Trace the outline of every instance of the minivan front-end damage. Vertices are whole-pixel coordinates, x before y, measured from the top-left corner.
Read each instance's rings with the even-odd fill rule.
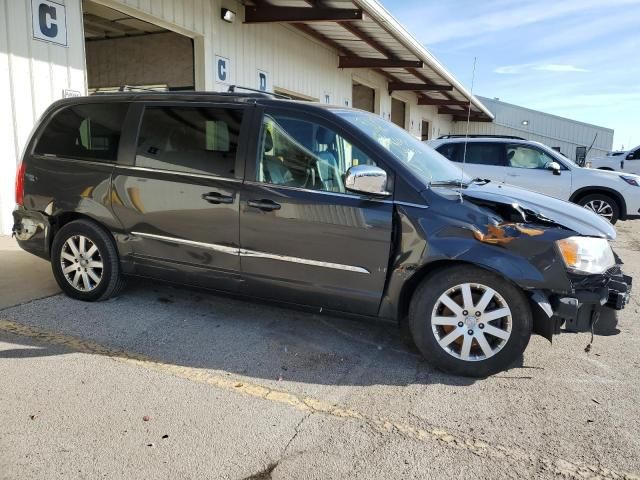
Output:
[[[615,230],[596,216],[577,206],[548,197],[541,196],[546,208],[539,208],[538,204],[521,200],[520,195],[504,195],[502,191],[476,189],[472,187],[460,190],[442,189],[436,193],[432,190],[422,193],[431,206],[421,215],[401,205],[396,207],[399,229],[396,242],[396,255],[391,259],[388,295],[398,295],[395,302],[388,298],[383,301],[382,308],[387,308],[387,302],[397,305],[402,319],[402,304],[407,302],[407,297],[395,292],[396,286],[417,284],[425,275],[452,262],[463,262],[495,271],[521,288],[529,298],[534,322],[533,331],[551,341],[553,335],[560,333],[562,327],[569,332],[589,331],[603,308],[623,309],[628,301],[633,280],[621,272],[621,260],[611,252],[612,263],[600,274],[579,274],[568,269],[558,246],[559,242],[574,238],[602,239],[609,249],[607,240],[615,237]],[[506,194],[511,187],[504,187]],[[421,242],[423,248],[415,248]]]
[[[603,237],[608,238],[612,236],[607,228],[602,233],[602,237],[592,239],[604,243],[610,251],[611,262],[604,272],[594,274],[573,271],[565,264],[568,287],[559,291],[554,289],[540,288],[528,290],[531,301],[534,305],[534,331],[551,340],[553,334],[559,334],[563,325],[566,332],[582,332],[591,330],[604,307],[620,310],[624,308],[629,300],[633,278],[623,274],[621,269],[622,261],[610,248]],[[512,244],[529,240],[533,237],[544,236],[547,230],[553,230],[558,237],[575,238],[575,232],[562,223],[562,218],[551,219],[536,209],[516,202],[509,203],[471,197],[466,200],[500,215],[500,219],[494,218],[486,225],[486,230],[474,228],[474,236],[478,241],[507,248]],[[557,255],[562,259],[563,255],[558,246],[563,243],[563,238],[557,238],[553,241]],[[517,219],[523,223],[512,221]]]

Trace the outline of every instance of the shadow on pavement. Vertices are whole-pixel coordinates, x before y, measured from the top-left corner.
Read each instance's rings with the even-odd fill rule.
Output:
[[[114,348],[137,353],[165,363],[224,372],[271,381],[279,380],[322,385],[396,385],[425,384],[470,385],[476,380],[443,374],[429,366],[414,347],[406,342],[395,324],[375,320],[344,318],[296,310],[243,300],[233,299],[203,291],[169,286],[145,280],[132,280],[120,297],[106,302],[94,303],[80,302],[61,295],[1,311],[0,317],[43,329],[92,341]],[[41,348],[0,350],[0,358],[23,358],[61,354],[61,350],[33,343]],[[522,367],[522,357],[514,367]]]

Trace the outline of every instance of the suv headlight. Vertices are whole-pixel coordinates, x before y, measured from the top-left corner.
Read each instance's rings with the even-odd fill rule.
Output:
[[[574,273],[583,274],[599,274],[603,273],[615,265],[615,259],[611,248],[608,241],[604,238],[586,237],[569,237],[556,242],[560,253],[568,270]]]
[[[637,177],[634,176],[620,175],[620,178],[630,185],[638,187],[640,185],[638,182],[638,181]]]

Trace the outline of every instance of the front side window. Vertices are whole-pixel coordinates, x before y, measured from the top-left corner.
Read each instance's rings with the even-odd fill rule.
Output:
[[[263,120],[261,148],[259,152],[258,178],[261,182],[302,188],[340,193],[345,193],[344,178],[348,169],[355,165],[374,165],[376,163],[355,146],[331,129],[311,121],[279,115],[266,115]]]
[[[234,177],[236,156],[242,118],[242,110],[236,109],[197,107],[175,107],[164,106],[145,108],[137,146],[136,159],[136,166],[170,171],[210,175],[230,178]]]
[[[543,152],[537,149],[522,145],[509,145],[507,148],[507,154],[508,166],[516,168],[539,169],[546,169],[548,164],[555,161],[555,160]]]
[[[35,148],[35,154],[103,161],[116,161],[121,131],[129,104],[124,103],[117,103],[101,104],[91,103],[68,107],[56,113],[47,125],[41,135]]]
[[[349,122],[361,131],[367,140],[375,142],[380,145],[422,181],[428,184],[432,182],[446,182],[450,181],[465,182],[471,181],[470,177],[464,174],[459,167],[432,148],[411,135],[405,130],[385,120],[378,116],[364,111],[341,109],[332,109],[334,113]]]

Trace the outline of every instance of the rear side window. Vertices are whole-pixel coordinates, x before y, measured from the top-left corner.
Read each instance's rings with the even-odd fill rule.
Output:
[[[243,110],[237,109],[199,107],[170,107],[147,107],[144,112],[138,143],[136,157],[136,166],[171,171],[212,175],[230,178],[234,177],[236,156]]]
[[[497,166],[506,166],[506,161],[504,145],[500,143],[491,143],[469,142],[466,148],[466,163]],[[463,154],[462,150],[459,155],[461,162]],[[460,151],[464,148],[464,144],[460,144]]]
[[[442,155],[448,159],[455,162],[461,162],[460,154],[459,156],[458,152],[460,151],[459,144],[453,143],[448,143],[438,147],[436,150]]]
[[[73,106],[64,109],[56,113],[49,122],[41,135],[35,148],[35,154],[103,161],[116,161],[122,125],[129,105],[125,103],[118,103],[98,104],[94,103]]]

